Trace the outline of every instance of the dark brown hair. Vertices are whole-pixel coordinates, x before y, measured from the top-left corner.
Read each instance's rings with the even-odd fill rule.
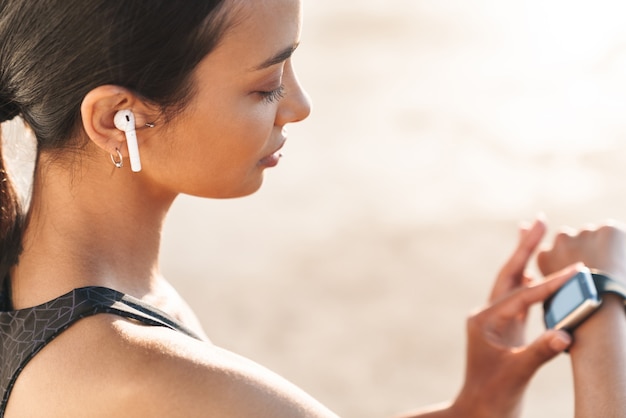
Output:
[[[159,107],[165,115],[183,108],[193,94],[192,72],[199,62],[216,47],[230,24],[225,0],[0,0],[0,123],[19,114],[33,131],[37,141],[38,150],[52,150],[78,145],[69,143],[71,138],[76,138],[79,127],[81,102],[88,92],[101,85],[112,84],[128,88],[147,101]],[[20,253],[24,216],[14,189],[6,174],[0,152],[0,284],[16,261]]]

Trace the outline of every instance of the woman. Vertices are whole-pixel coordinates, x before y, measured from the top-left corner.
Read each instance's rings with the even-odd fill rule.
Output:
[[[258,365],[211,344],[191,310],[159,272],[160,230],[170,205],[179,193],[215,198],[228,198],[249,195],[261,186],[264,170],[277,164],[286,139],[285,126],[308,117],[310,102],[296,79],[291,58],[300,40],[300,0],[243,1],[105,0],[1,0],[0,9],[0,122],[21,116],[37,137],[37,158],[30,207],[24,215],[7,175],[2,183],[1,270],[4,309],[1,313],[3,413],[8,417],[41,416],[223,417],[334,416],[330,411],[290,383]],[[520,243],[496,281],[489,306],[469,319],[468,363],[465,384],[455,401],[419,416],[518,416],[525,387],[539,366],[567,348],[571,339],[563,332],[548,331],[532,344],[524,345],[522,335],[527,307],[550,296],[576,269],[568,266],[541,284],[529,286],[523,269],[546,229],[540,220],[522,232]],[[119,114],[126,115],[124,126],[115,123]]]

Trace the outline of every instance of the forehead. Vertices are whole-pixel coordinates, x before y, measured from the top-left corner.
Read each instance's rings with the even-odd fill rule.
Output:
[[[227,60],[238,65],[232,66],[230,70],[255,68],[277,53],[297,43],[300,37],[301,23],[301,0],[231,0],[231,18],[233,24],[218,47],[212,52],[208,58],[215,61],[220,60]]]

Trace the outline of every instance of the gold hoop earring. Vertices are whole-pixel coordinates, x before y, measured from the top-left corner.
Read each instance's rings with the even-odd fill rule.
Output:
[[[117,157],[117,161],[113,154],[110,154],[111,160],[117,169],[118,168],[122,168],[123,166],[123,157],[119,149],[117,147],[116,149]]]

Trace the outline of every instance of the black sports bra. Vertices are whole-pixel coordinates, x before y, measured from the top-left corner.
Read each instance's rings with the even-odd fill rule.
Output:
[[[0,388],[2,395],[0,406],[0,418],[4,415],[9,396],[17,378],[29,361],[42,349],[56,337],[80,319],[102,313],[113,314],[136,320],[150,326],[163,326],[183,333],[196,339],[200,339],[196,334],[165,313],[135,298],[112,289],[101,287],[84,287],[72,291],[64,295],[38,306],[20,310],[0,311]]]

